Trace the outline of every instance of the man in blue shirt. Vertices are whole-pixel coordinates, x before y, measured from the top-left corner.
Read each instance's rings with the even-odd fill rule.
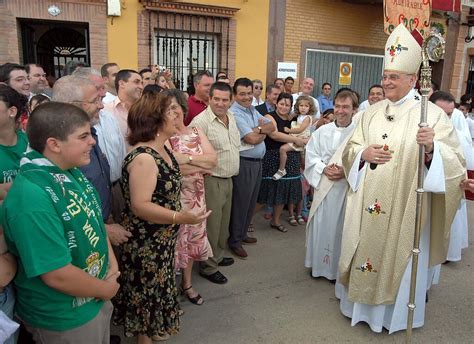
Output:
[[[330,83],[325,82],[322,86],[322,94],[317,98],[320,108],[321,113],[323,113],[328,109],[332,109],[334,108],[333,99],[329,96],[331,95],[332,87]]]
[[[230,250],[238,257],[244,259],[248,256],[241,244],[253,244],[257,242],[256,238],[247,237],[247,230],[252,218],[259,190],[262,177],[262,160],[266,150],[264,140],[267,134],[272,132],[276,129],[272,122],[264,117],[251,105],[253,97],[253,85],[250,79],[246,78],[240,78],[235,81],[233,88],[235,102],[231,106],[230,110],[234,115],[240,134],[241,141],[239,174],[233,177],[233,191],[231,217],[229,229],[230,235],[228,242]]]

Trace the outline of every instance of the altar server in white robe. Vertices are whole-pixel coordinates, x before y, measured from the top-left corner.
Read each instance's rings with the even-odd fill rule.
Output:
[[[331,281],[336,279],[341,245],[346,193],[348,186],[342,167],[342,151],[347,140],[355,128],[353,117],[357,104],[357,98],[352,91],[342,91],[334,98],[334,113],[335,121],[321,127],[311,135],[311,138],[306,147],[305,169],[304,174],[306,179],[315,190],[307,226],[306,249],[305,267],[310,268],[312,277],[324,277]]]
[[[439,91],[430,96],[430,101],[442,108],[446,113],[450,119],[455,129],[463,151],[464,157],[466,161],[466,167],[469,171],[474,169],[474,160],[472,143],[469,128],[465,117],[461,111],[455,108],[455,101],[453,96],[447,92]],[[468,247],[468,227],[467,206],[466,199],[462,198],[451,227],[450,239],[447,257],[447,261],[461,261],[461,250]]]
[[[413,242],[415,225],[418,149],[419,143],[425,147],[424,189],[428,192],[424,194],[421,240],[415,300],[414,328],[423,326],[428,275],[428,267],[440,264],[446,257],[450,227],[461,198],[460,181],[465,178],[464,160],[454,128],[442,109],[428,102],[427,121],[429,127],[418,128],[421,109],[421,102],[415,98],[414,88],[421,59],[421,46],[401,23],[391,34],[385,47],[383,83],[386,99],[375,104],[364,112],[343,152],[342,163],[350,188],[348,192],[339,267],[339,280],[344,286],[340,304],[341,313],[352,319],[352,326],[362,321],[368,323],[373,332],[381,332],[384,327],[391,333],[406,328]]]

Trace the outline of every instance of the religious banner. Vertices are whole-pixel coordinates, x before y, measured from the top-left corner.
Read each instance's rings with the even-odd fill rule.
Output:
[[[431,0],[384,0],[384,30],[386,34],[390,35],[393,30],[402,22],[410,32],[416,29],[424,36],[428,35],[430,31]]]

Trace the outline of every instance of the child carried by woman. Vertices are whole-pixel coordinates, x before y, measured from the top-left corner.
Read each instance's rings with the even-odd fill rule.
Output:
[[[311,134],[310,129],[312,121],[312,117],[315,113],[316,109],[313,101],[310,97],[302,95],[297,100],[294,109],[294,115],[297,115],[296,121],[293,121],[290,128],[285,127],[284,130],[287,134],[300,137],[307,140]],[[286,143],[280,147],[279,152],[280,158],[278,171],[273,175],[272,179],[276,181],[285,176],[287,172],[285,168],[287,159],[287,153],[291,151],[304,151],[304,147],[297,146],[293,143]]]

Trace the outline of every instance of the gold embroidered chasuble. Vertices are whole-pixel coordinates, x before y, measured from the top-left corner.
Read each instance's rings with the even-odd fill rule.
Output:
[[[348,194],[340,260],[339,264],[340,280],[348,289],[349,301],[372,305],[394,303],[404,273],[411,256],[414,235],[416,199],[418,148],[416,137],[420,114],[421,102],[411,99],[399,105],[395,105],[386,100],[376,103],[364,113],[344,151],[342,160],[344,169],[347,177],[357,155],[371,144],[385,145],[392,153],[392,158],[387,164],[379,165],[373,170],[366,165],[362,175],[359,188],[355,191],[349,190]],[[445,113],[438,107],[429,102],[427,122],[435,131],[435,141],[438,146],[444,170],[445,182],[445,194],[425,193],[422,228],[425,227],[427,216],[431,216],[430,241],[430,266],[444,262],[447,252],[450,228],[461,198],[460,182],[465,174],[464,163],[459,142],[453,127]],[[431,213],[427,207],[427,197],[431,197]]]

